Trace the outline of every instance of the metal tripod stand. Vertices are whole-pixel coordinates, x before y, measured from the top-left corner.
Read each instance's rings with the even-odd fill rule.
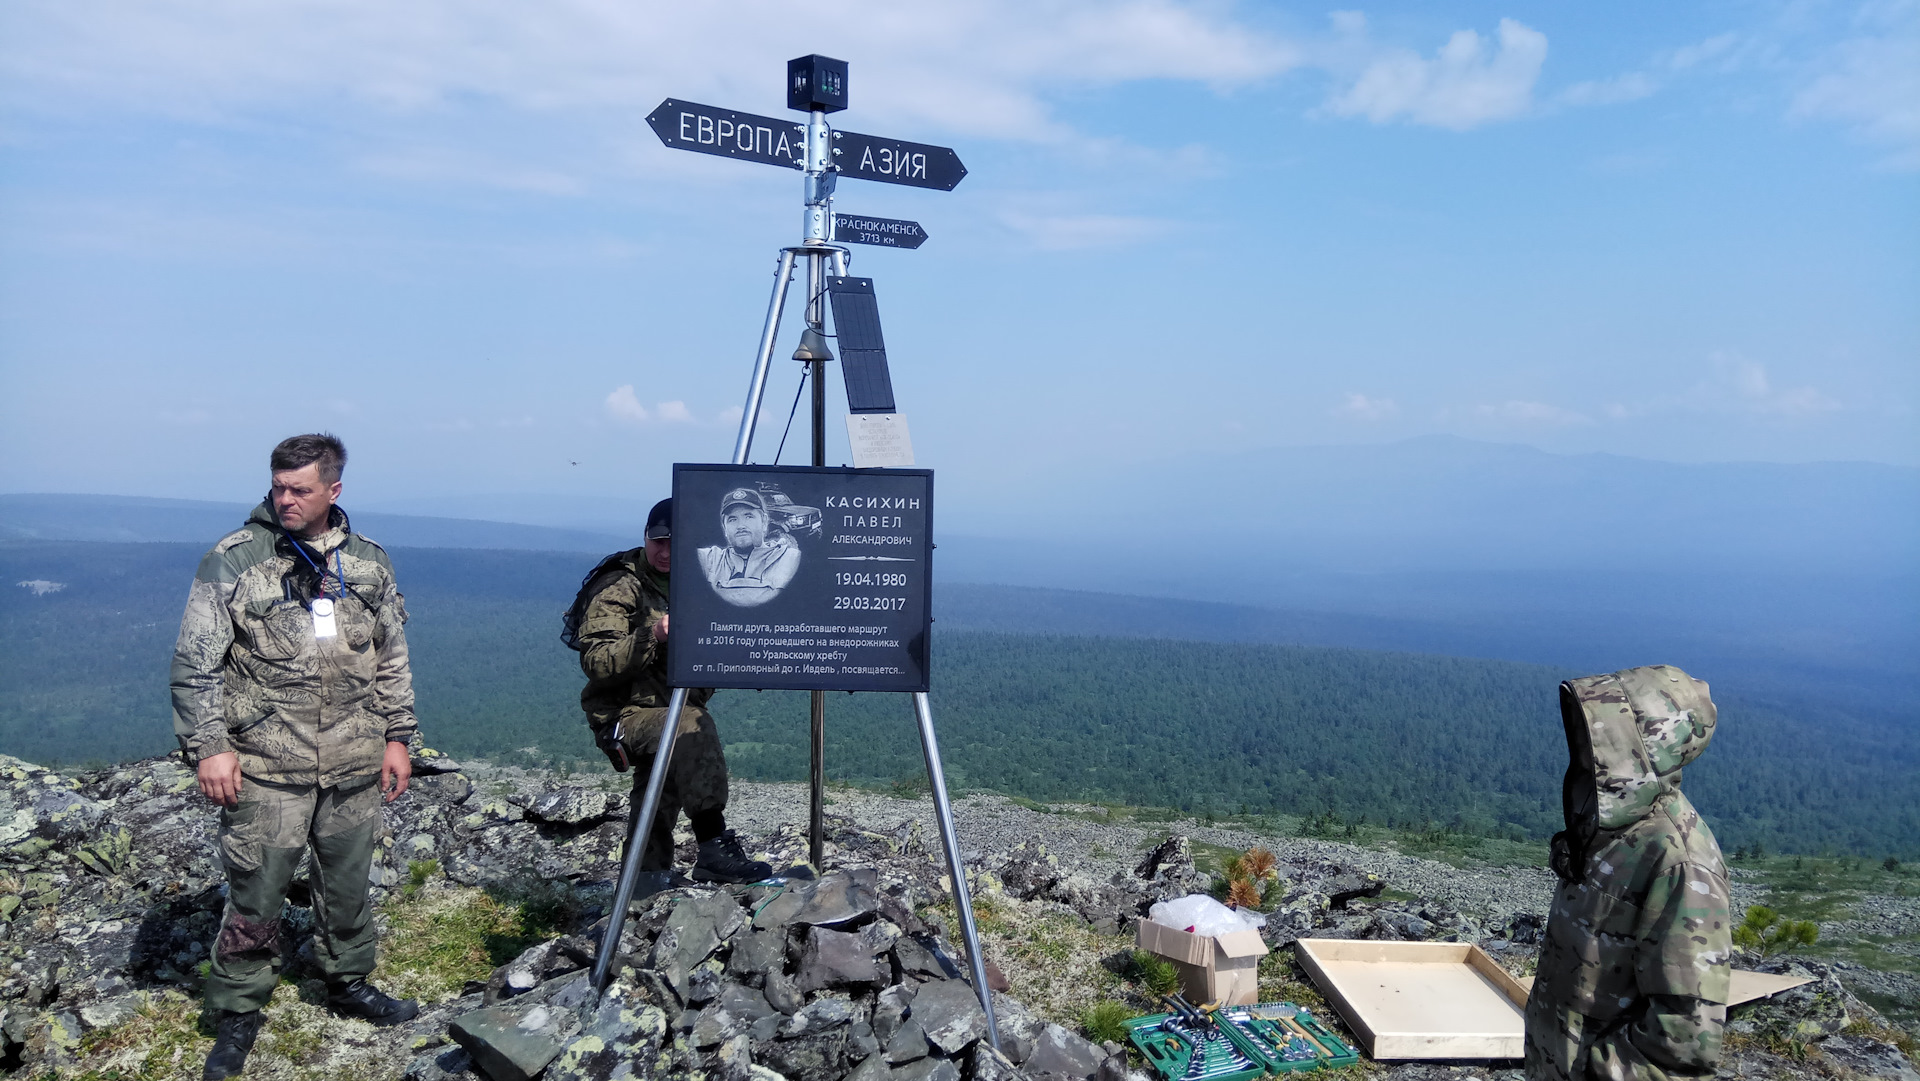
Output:
[[[782,250],[731,463],[746,465],[760,412],[779,328],[796,262],[805,258],[807,284],[806,327],[816,333],[824,330],[826,278],[830,260],[834,276],[845,276],[850,253],[831,241],[831,201],[836,175],[831,164],[831,135],[824,110],[810,110],[806,130],[804,242]],[[987,1039],[999,1050],[997,1024],[949,798],[928,693],[915,692],[912,703],[927,768],[933,802],[974,988],[987,1019]],[[608,925],[597,952],[592,984],[604,988],[636,884],[645,843],[654,822],[689,691],[676,687],[672,692],[641,806],[630,835]],[[821,866],[824,828],[824,691],[812,691],[810,713],[810,861],[816,869]],[[825,466],[825,355],[806,356],[811,381],[812,465]]]

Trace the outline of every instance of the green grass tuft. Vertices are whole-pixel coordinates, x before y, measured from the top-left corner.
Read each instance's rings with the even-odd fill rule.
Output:
[[[1127,1022],[1132,1018],[1132,1011],[1123,1003],[1112,1000],[1103,1000],[1092,1005],[1082,1012],[1080,1019],[1082,1027],[1089,1039],[1097,1043],[1115,1042],[1124,1044],[1128,1035]]]

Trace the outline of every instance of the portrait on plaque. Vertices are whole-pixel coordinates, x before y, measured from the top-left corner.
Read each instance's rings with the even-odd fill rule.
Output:
[[[722,497],[719,518],[720,543],[698,549],[701,568],[714,593],[727,604],[739,607],[755,607],[774,599],[796,573],[803,559],[801,536],[820,536],[820,510],[797,505],[774,484],[762,481],[754,487],[733,488]]]
[[[673,535],[675,562],[690,570],[672,578],[671,597],[675,634],[668,642],[670,675],[675,686],[782,689],[922,691],[928,689],[928,639],[930,587],[931,472],[926,470],[781,467],[682,464],[674,466],[674,498],[680,522]]]

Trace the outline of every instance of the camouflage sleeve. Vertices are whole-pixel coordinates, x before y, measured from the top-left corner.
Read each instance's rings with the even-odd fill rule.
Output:
[[[592,598],[582,619],[580,636],[582,670],[590,681],[601,681],[630,676],[652,666],[660,654],[660,644],[653,638],[652,629],[663,614],[643,607],[638,580],[626,574],[610,583]]]
[[[1694,860],[1682,860],[1667,867],[1651,880],[1642,906],[1637,935],[1635,985],[1642,995],[1682,996],[1724,1004],[1728,998],[1732,947],[1729,891],[1724,875]]]
[[[169,674],[175,734],[187,758],[192,762],[230,751],[223,701],[223,671],[235,635],[227,607],[237,577],[217,549],[204,557],[194,578],[181,623]]]
[[[377,660],[372,691],[372,710],[385,719],[385,737],[388,742],[410,743],[417,731],[409,655],[404,628],[407,618],[403,597],[399,592],[389,563],[385,561],[383,552],[382,565],[386,572],[374,633]]]
[[[1687,996],[1652,995],[1637,1020],[1613,1030],[1595,1042],[1589,1052],[1589,1076],[1624,1081],[1659,1081],[1712,1076],[1719,1061],[1727,1006]]]

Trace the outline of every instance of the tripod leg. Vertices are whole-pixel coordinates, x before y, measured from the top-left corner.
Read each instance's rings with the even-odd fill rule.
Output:
[[[981,950],[943,772],[931,712],[929,694],[917,691],[912,698],[928,769],[931,789],[943,847],[948,862],[958,916],[976,992],[986,1016],[989,1041],[996,1050],[1000,1050],[995,1013],[986,977],[984,956]]]
[[[794,264],[794,252],[783,249],[778,265],[775,281],[753,373],[732,458],[732,464],[745,464],[749,454],[769,372],[772,353]]]
[[[613,908],[596,957],[591,984],[596,990],[603,989],[615,955],[636,884],[648,837],[656,815],[669,764],[688,693],[685,688],[675,688],[671,695],[664,724],[633,833],[628,839],[621,875],[616,888]]]
[[[824,766],[825,692],[814,690],[811,694],[810,737],[810,780],[809,861],[818,873],[823,871],[824,825]]]

